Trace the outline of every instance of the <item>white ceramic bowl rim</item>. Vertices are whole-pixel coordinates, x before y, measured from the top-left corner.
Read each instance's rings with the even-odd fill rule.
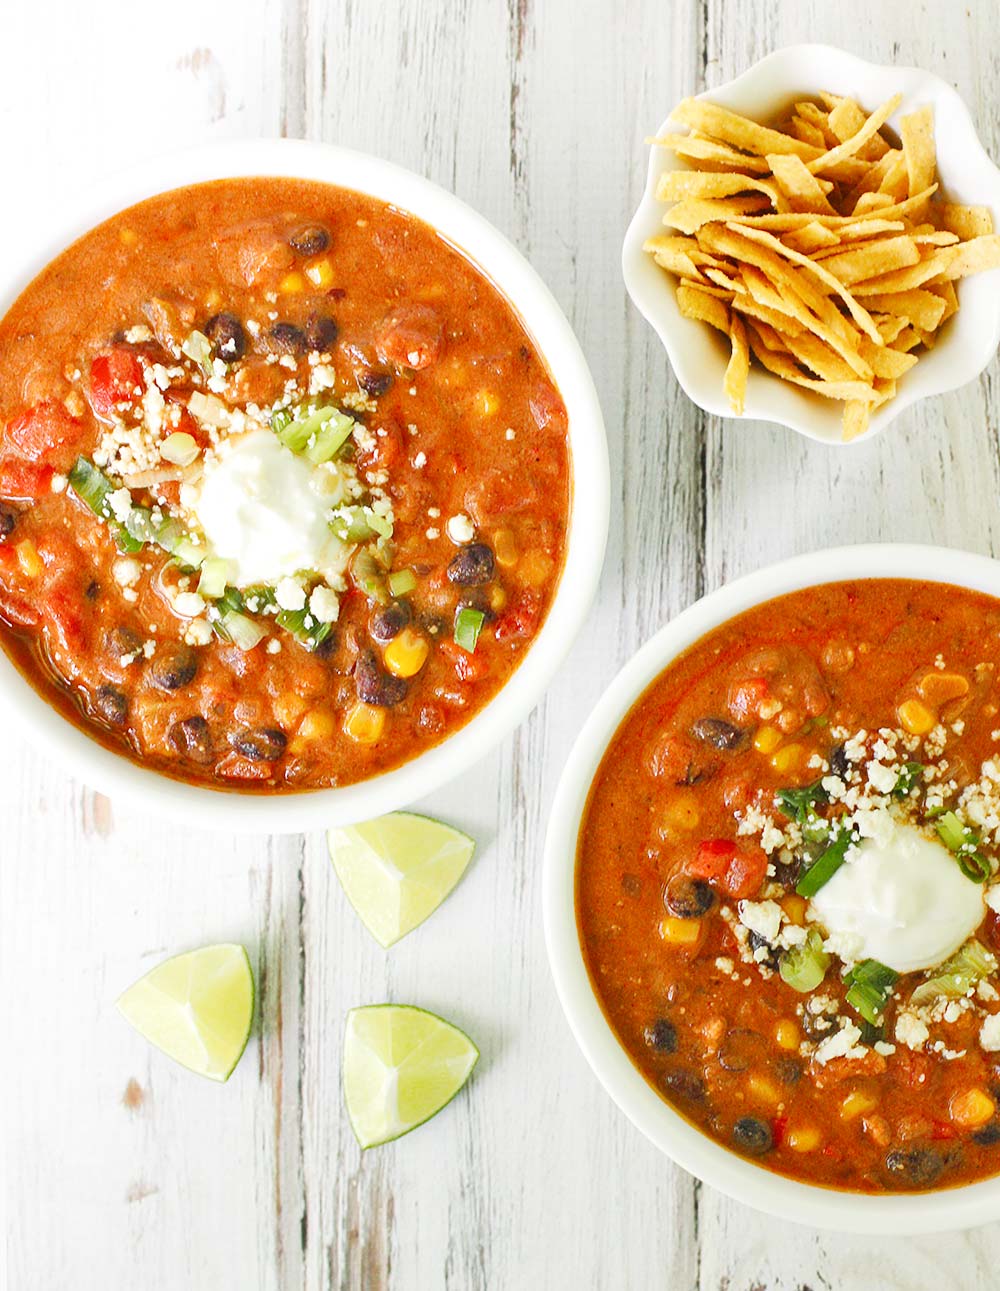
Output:
[[[877,1196],[847,1193],[797,1182],[756,1165],[726,1149],[696,1129],[657,1094],[632,1063],[611,1028],[594,993],[581,950],[575,911],[576,841],[591,784],[608,745],[628,711],[650,683],[675,657],[718,625],[761,602],[802,588],[853,579],[910,578],[958,585],[1000,597],[1000,562],[967,552],[929,546],[877,544],[823,550],[775,564],[728,584],[698,601],[657,632],[620,671],[599,700],[574,745],[556,793],[546,842],[543,881],[544,925],[549,958],[558,996],[580,1048],[607,1092],[643,1134],[685,1169],[732,1197],[767,1213],[820,1227],[883,1235],[931,1232],[969,1227],[1000,1217],[1000,1178],[928,1194]]]
[[[511,302],[546,361],[567,407],[572,461],[572,501],[564,571],[546,621],[516,671],[498,695],[453,736],[396,769],[354,785],[313,791],[264,795],[218,791],[174,780],[106,749],[62,717],[23,678],[4,653],[0,652],[0,705],[33,742],[88,785],[161,814],[174,814],[191,824],[233,830],[288,832],[361,820],[405,805],[459,775],[524,720],[563,660],[589,611],[602,567],[607,534],[610,496],[608,453],[598,396],[580,346],[554,297],[525,259],[487,220],[450,193],[418,175],[380,159],[343,148],[305,141],[250,140],[215,143],[158,157],[108,179],[59,208],[58,216],[40,228],[36,209],[18,244],[18,257],[0,272],[0,316],[44,266],[78,237],[114,214],[156,194],[205,181],[243,176],[288,177],[322,181],[371,195],[422,218],[466,254]]]
[[[955,89],[925,69],[874,64],[830,45],[802,44],[775,50],[736,78],[697,96],[761,119],[797,97],[814,96],[820,89],[855,96],[870,110],[899,90],[905,98],[889,126],[903,113],[926,102],[934,105],[940,181],[950,200],[988,205],[1000,220],[1000,173],[979,141],[971,115]],[[1000,343],[1000,269],[967,277],[959,285],[961,309],[946,325],[934,349],[926,353],[900,383],[897,397],[873,413],[869,430],[855,440],[844,442],[840,432],[841,405],[800,390],[752,366],[743,420],[760,419],[784,425],[809,438],[836,447],[858,447],[867,444],[915,401],[954,389],[974,379],[990,361]],[[654,197],[658,178],[665,170],[689,168],[677,155],[652,147],[650,153],[645,190],[625,237],[621,259],[625,284],[633,302],[661,338],[681,388],[706,412],[731,419],[734,415],[722,387],[725,364],[722,338],[681,315],[669,282],[642,247],[647,237],[664,232],[661,218],[665,207]],[[656,134],[687,129],[667,118]]]

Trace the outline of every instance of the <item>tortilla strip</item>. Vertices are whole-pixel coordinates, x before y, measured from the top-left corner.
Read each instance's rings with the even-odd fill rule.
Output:
[[[842,422],[842,438],[847,443],[867,431],[869,421],[871,404],[857,400],[849,400],[845,404]]]
[[[905,159],[908,178],[908,193],[911,197],[927,188],[934,180],[937,168],[934,138],[934,125],[933,110],[930,105],[926,105],[903,117],[900,122],[900,135]]]
[[[704,274],[711,282],[733,294],[745,294],[747,289],[743,281],[739,278],[731,277],[729,273],[720,269],[706,266],[703,270]]]
[[[860,197],[866,193],[878,191],[879,187],[896,161],[902,157],[901,150],[890,149],[874,164],[868,168],[865,174],[847,194],[842,205],[854,210]]]
[[[759,360],[768,370],[786,380],[834,400],[847,400],[856,399],[860,401],[871,402],[878,398],[875,391],[863,382],[829,382],[806,377],[793,360],[767,348],[762,344],[754,345],[752,336],[750,342],[754,353]]]
[[[703,281],[682,277],[679,285],[711,295],[728,303],[732,300],[735,294],[733,290],[727,290]]]
[[[949,203],[942,203],[935,208],[941,229],[953,232],[963,241],[971,240],[977,237],[992,234],[994,230],[993,217],[988,207]]]
[[[819,150],[785,134],[761,125],[704,99],[685,98],[672,113],[673,119],[723,142],[759,156],[764,156],[768,153],[793,153],[808,161],[820,155]]]
[[[828,146],[821,129],[797,115],[792,117],[789,123],[789,129],[793,135],[806,143],[816,147],[819,152]]]
[[[663,224],[676,228],[685,233],[694,233],[702,224],[718,220],[722,221],[768,210],[771,204],[768,197],[759,194],[715,199],[689,198],[675,205],[662,217]]]
[[[875,347],[868,339],[863,338],[860,353],[871,366],[876,377],[895,379],[899,378],[917,362],[917,355],[895,350],[888,346]]]
[[[738,169],[760,175],[767,175],[770,168],[764,159],[739,152],[713,140],[708,140],[692,135],[672,134],[649,139],[651,145],[665,148],[687,159],[694,159],[704,163],[714,163],[726,165],[729,170]]]
[[[886,347],[904,330],[907,325],[906,317],[889,314],[879,315],[873,314],[874,318]]]
[[[957,293],[951,280],[935,284],[928,288],[933,294],[941,296],[945,300],[946,308],[941,320],[942,324],[956,313],[958,309]]]
[[[735,216],[733,222],[738,223],[740,227],[755,227],[785,231],[804,227],[806,223],[816,221],[836,230],[845,225],[852,225],[868,215],[855,211],[852,215],[842,216],[811,215],[803,213],[789,213],[746,216]],[[924,193],[890,206],[871,212],[872,218],[895,219],[904,215],[908,215],[914,204],[924,197],[932,195],[937,188],[936,183]]]
[[[676,298],[681,314],[686,318],[707,323],[723,333],[728,337],[730,333],[729,318],[729,311],[724,303],[702,291],[697,291],[685,286],[677,286]]]
[[[941,277],[943,281],[954,280],[985,270],[1000,267],[1000,235],[991,234],[972,239],[952,248],[944,248],[937,252],[938,257],[951,253],[951,257]]]
[[[844,302],[858,326],[869,335],[876,344],[881,344],[881,337],[873,321],[867,311],[860,305],[838,279],[820,264],[784,245],[780,240],[764,230],[744,227],[736,224],[731,224],[726,227],[735,230],[751,240],[772,248],[775,252],[808,270],[836,292]]]
[[[736,415],[743,415],[745,404],[745,395],[749,372],[749,351],[746,330],[742,321],[737,314],[732,314],[730,323],[731,354],[724,377],[723,388],[729,399],[731,407]]]
[[[821,151],[825,152],[837,145],[838,137],[832,129],[829,122],[829,114],[823,111],[813,102],[806,100],[795,103],[794,108],[796,115],[809,124],[818,132],[822,140]]]
[[[787,199],[789,209],[836,215],[837,213],[831,205],[822,186],[811,173],[799,157],[792,155],[769,154],[766,159],[775,180]]]
[[[759,191],[766,194],[777,211],[781,212],[790,208],[777,186],[749,175],[726,172],[705,172],[682,170],[675,170],[662,173],[657,184],[656,199],[662,201],[678,201],[688,198],[722,198],[749,191]]]
[[[789,339],[787,348],[798,361],[812,370],[821,379],[834,382],[853,381],[855,375],[852,369],[832,350],[814,335],[807,333],[799,337]],[[869,347],[873,350],[877,348],[868,341]]]
[[[793,229],[784,234],[782,238],[785,244],[804,254],[816,255],[825,250],[839,251],[841,247],[841,239],[831,229],[817,222],[813,222],[799,229]]]
[[[797,336],[808,330],[796,319],[755,301],[748,293],[735,298],[732,305],[733,310],[760,321],[770,327],[784,338]]]
[[[855,288],[855,294],[861,298],[874,294],[905,291],[919,287],[939,277],[948,269],[958,252],[958,247],[947,247],[934,250],[931,254],[922,257],[918,264],[885,273],[858,284]]]
[[[850,98],[838,98],[832,95],[824,96],[824,101],[831,100],[828,120],[831,131],[840,142],[845,142],[863,129],[866,118],[864,111],[856,101]],[[859,153],[866,160],[877,161],[889,150],[889,146],[877,131],[868,139]]]
[[[902,102],[902,95],[897,93],[872,113],[858,131],[836,147],[822,156],[808,162],[808,168],[815,174],[827,172],[839,162],[854,157],[860,148],[876,133]]]
[[[899,292],[893,292],[866,297],[866,301],[871,309],[907,318],[910,323],[921,327],[926,330],[932,330],[940,324],[946,305],[942,298],[927,290],[915,289]]]
[[[834,276],[845,286],[850,286],[881,273],[887,274],[898,268],[904,268],[917,264],[920,259],[920,254],[912,238],[903,236],[872,241],[839,254],[829,256],[822,261],[823,268]]]

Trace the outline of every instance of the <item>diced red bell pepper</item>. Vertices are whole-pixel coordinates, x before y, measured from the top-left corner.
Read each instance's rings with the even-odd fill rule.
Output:
[[[540,617],[541,609],[539,598],[534,593],[525,592],[510,609],[505,612],[496,622],[494,633],[496,640],[501,642],[529,636],[535,631]]]
[[[737,852],[736,844],[727,839],[711,839],[701,842],[694,860],[688,867],[689,872],[693,877],[711,881],[721,879],[726,872]]]
[[[789,1119],[787,1115],[780,1115],[773,1118],[771,1123],[773,1143],[775,1147],[780,1147],[784,1140],[786,1133]]]
[[[49,493],[54,473],[53,468],[24,460],[20,458],[7,458],[0,462],[0,496],[7,498],[21,500],[35,500]]]
[[[444,639],[439,644],[439,648],[453,665],[458,679],[463,682],[475,682],[487,676],[490,670],[489,663],[481,652],[471,653],[450,639]]]
[[[97,415],[107,416],[111,414],[117,405],[132,402],[141,397],[144,387],[144,375],[142,365],[132,351],[116,346],[108,354],[100,355],[93,360],[90,372],[90,402]]]
[[[78,609],[79,601],[76,594],[65,588],[57,586],[47,592],[42,612],[44,623],[53,634],[64,651],[71,656],[79,657],[86,651],[87,641],[83,621]]]
[[[70,414],[62,403],[54,400],[44,400],[28,409],[8,423],[6,430],[6,438],[21,454],[32,461],[36,461],[44,457],[54,449],[77,442],[85,432],[85,425]]]
[[[273,772],[269,763],[256,762],[246,758],[235,751],[228,753],[217,765],[215,769],[217,774],[231,779],[254,780],[262,780],[271,779]]]

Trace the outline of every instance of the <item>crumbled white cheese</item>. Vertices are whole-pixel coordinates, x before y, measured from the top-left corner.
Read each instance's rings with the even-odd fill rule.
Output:
[[[449,537],[455,544],[460,545],[471,542],[475,534],[475,529],[469,516],[463,513],[457,513],[448,520],[446,528]]]
[[[209,644],[213,635],[211,626],[206,618],[196,617],[188,624],[184,634],[184,640],[188,645],[201,646]]]
[[[139,581],[142,573],[142,567],[138,561],[130,557],[122,557],[115,560],[112,567],[112,573],[116,583],[121,587],[126,588],[134,587]]]
[[[206,602],[197,592],[183,591],[174,596],[171,601],[172,608],[178,615],[192,619],[202,614],[206,607]]]
[[[756,902],[741,900],[738,905],[739,921],[751,931],[756,933],[770,944],[777,938],[782,916],[782,909],[777,903],[771,900]]]
[[[280,608],[291,611],[295,611],[303,609],[306,603],[306,594],[304,588],[293,577],[284,577],[279,580],[275,588],[275,599]]]
[[[330,588],[319,584],[313,590],[309,598],[309,608],[312,615],[321,623],[335,623],[339,615],[339,600],[335,592]]]
[[[914,1014],[904,1011],[898,1015],[895,1027],[895,1037],[898,1042],[913,1050],[920,1050],[929,1038],[929,1031],[925,1023]]]
[[[979,1034],[979,1042],[982,1049],[987,1052],[993,1052],[1000,1051],[1000,1014],[993,1014],[986,1017],[982,1024]]]
[[[861,1030],[853,1023],[848,1021],[834,1034],[823,1039],[818,1046],[813,1056],[815,1061],[822,1065],[838,1057],[849,1057],[854,1058],[863,1056],[866,1050],[857,1044],[861,1037]]]

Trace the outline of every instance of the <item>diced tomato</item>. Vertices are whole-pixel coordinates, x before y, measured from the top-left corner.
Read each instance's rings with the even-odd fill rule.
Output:
[[[95,412],[103,416],[110,415],[118,404],[131,403],[141,396],[144,386],[143,368],[133,351],[116,346],[108,354],[100,355],[93,360],[90,372],[90,401]]]
[[[35,500],[50,492],[54,472],[53,468],[17,458],[7,458],[0,462],[0,496],[21,500]]]
[[[43,617],[46,625],[56,638],[58,643],[66,653],[77,658],[81,657],[87,648],[87,640],[82,618],[79,612],[79,597],[68,589],[57,586],[47,593],[43,607]]]
[[[497,620],[494,631],[496,640],[502,642],[532,635],[537,627],[541,611],[540,599],[533,592],[524,592],[514,605]]]
[[[936,1120],[932,1122],[931,1138],[935,1140],[950,1140],[957,1137],[957,1131],[954,1126],[946,1122]]]
[[[269,763],[255,762],[242,756],[234,750],[225,756],[215,767],[216,773],[227,778],[249,780],[265,780],[272,778],[272,769]]]
[[[789,1118],[783,1114],[774,1118],[771,1123],[773,1143],[775,1147],[780,1147],[784,1140],[787,1129]]]
[[[443,344],[444,330],[442,319],[432,307],[424,304],[401,304],[383,321],[376,342],[376,348],[381,359],[398,367],[418,370],[428,367],[438,359]]]
[[[752,678],[733,683],[729,690],[728,705],[732,716],[739,722],[744,722],[757,715],[759,705],[767,694],[767,684],[763,678]]]
[[[736,844],[727,839],[712,839],[701,842],[694,860],[688,866],[689,873],[694,877],[710,881],[722,878],[737,853]]]
[[[23,455],[32,461],[36,461],[44,457],[54,449],[77,442],[85,432],[85,426],[70,414],[61,402],[53,400],[45,400],[27,409],[7,425],[6,437]]]
[[[766,875],[768,861],[764,852],[756,848],[746,851],[736,851],[719,884],[732,899],[745,899],[754,896],[759,890]]]
[[[439,649],[453,664],[457,678],[463,682],[475,682],[487,676],[491,667],[482,653],[470,653],[449,638],[439,642]]]
[[[566,411],[562,399],[551,385],[545,384],[537,387],[532,393],[529,399],[529,409],[539,429],[543,430],[552,425],[553,429],[564,431],[566,424]]]

